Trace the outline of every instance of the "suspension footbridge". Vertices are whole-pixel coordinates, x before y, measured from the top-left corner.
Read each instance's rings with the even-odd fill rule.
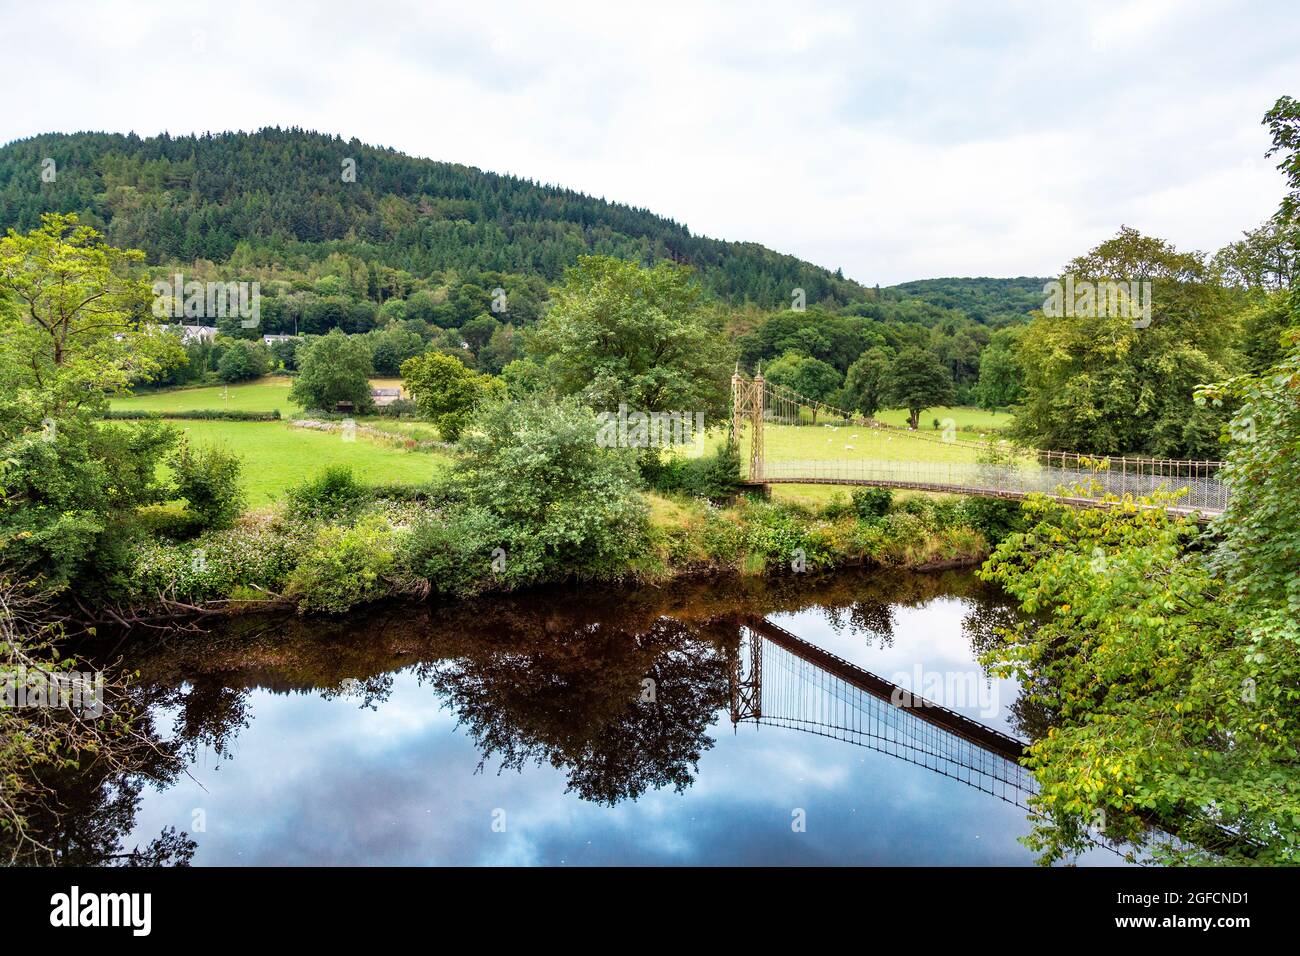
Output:
[[[954,426],[933,435],[917,430],[895,428],[806,397],[764,380],[761,371],[751,379],[737,371],[732,380],[732,429],[738,443],[748,436],[747,469],[742,480],[749,485],[796,484],[859,485],[983,496],[1016,500],[1038,493],[1079,507],[1111,507],[1120,502],[1156,497],[1167,512],[1207,520],[1224,512],[1228,501],[1228,485],[1219,477],[1224,462],[1149,458],[1090,456],[1067,452],[1018,449],[1008,444],[959,439]]]

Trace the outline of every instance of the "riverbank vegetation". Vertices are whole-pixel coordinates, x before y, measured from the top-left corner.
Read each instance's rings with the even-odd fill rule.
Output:
[[[1032,502],[1026,509],[1031,526],[1002,540],[982,573],[1019,599],[1031,619],[1005,631],[987,659],[1002,671],[1020,677],[1032,704],[1045,709],[1050,729],[1033,744],[1029,761],[1041,788],[1033,804],[1040,814],[1031,842],[1047,861],[1060,859],[1097,835],[1143,844],[1152,826],[1175,837],[1155,846],[1158,857],[1180,863],[1294,864],[1300,861],[1300,512],[1295,493],[1300,466],[1300,296],[1292,280],[1296,263],[1273,259],[1271,289],[1259,289],[1258,300],[1284,318],[1270,323],[1269,361],[1245,374],[1194,391],[1195,407],[1226,415],[1227,464],[1222,476],[1233,491],[1226,511],[1205,534],[1188,521],[1131,506],[1108,512],[1070,509],[1047,501]],[[1300,104],[1285,97],[1267,118],[1290,190],[1271,228],[1270,249],[1296,248],[1300,219]],[[1198,413],[1184,420],[1185,434],[1210,427]]]

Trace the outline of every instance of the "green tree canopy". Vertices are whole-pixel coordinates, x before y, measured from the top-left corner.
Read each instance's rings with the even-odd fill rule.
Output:
[[[218,363],[218,376],[223,382],[234,383],[251,380],[267,373],[270,363],[268,351],[261,343],[244,340],[237,340],[223,353]]]
[[[456,357],[439,352],[430,352],[409,359],[401,365],[401,371],[406,387],[422,413],[435,422],[443,439],[454,442],[460,437],[469,415],[486,400],[503,396],[506,388],[501,380],[468,368]]]
[[[867,350],[849,367],[839,401],[846,410],[856,411],[868,417],[873,416],[882,406],[883,387],[888,368],[894,353],[890,348],[877,346]]]
[[[187,360],[176,337],[162,334],[151,316],[152,293],[149,282],[135,272],[144,255],[107,246],[99,232],[80,223],[75,215],[43,215],[40,227],[25,236],[12,232],[0,240],[0,296],[9,306],[0,312],[4,350],[0,417],[29,428],[39,428],[45,418],[57,419],[78,409],[103,410],[110,394],[124,392],[132,382],[146,379],[163,369]]]
[[[127,536],[124,529],[139,505],[161,501],[165,489],[158,479],[158,463],[177,435],[162,423],[105,424],[97,420],[110,396],[186,357],[176,337],[165,333],[150,319],[150,284],[132,273],[142,255],[108,247],[96,231],[78,223],[76,216],[46,216],[40,228],[25,236],[11,232],[0,241],[0,570],[41,578],[45,587],[58,589],[85,572],[93,560],[110,565],[114,544]]]
[[[837,395],[843,377],[833,366],[797,351],[792,351],[784,354],[764,370],[765,379],[773,384],[785,387],[815,402],[829,402]],[[815,423],[817,411],[815,405],[812,410]]]
[[[886,406],[906,408],[909,413],[909,427],[915,430],[919,427],[920,415],[928,407],[951,404],[954,396],[950,372],[933,352],[919,347],[910,347],[899,353],[889,364],[885,374],[882,393],[883,402]]]
[[[616,410],[621,403],[640,411],[704,412],[709,421],[724,418],[728,399],[728,350],[715,314],[699,307],[700,292],[687,269],[665,262],[651,269],[604,256],[582,257],[555,292],[555,304],[537,327],[533,347],[544,362],[559,394],[576,396],[595,410]]]
[[[582,579],[620,574],[628,560],[642,548],[648,517],[647,505],[637,491],[638,479],[634,455],[598,446],[596,417],[574,399],[529,398],[521,402],[495,401],[481,405],[462,437],[454,477],[468,505],[485,513],[499,530],[500,545],[505,551],[503,574],[515,587],[571,573]]]
[[[978,381],[973,394],[980,407],[993,411],[1011,408],[1020,401],[1023,394],[1021,383],[1023,372],[1016,357],[1018,329],[1008,328],[995,333],[988,346],[981,355]]]
[[[1059,317],[1038,314],[1020,336],[1016,357],[1024,371],[1024,399],[1017,411],[1012,432],[1022,441],[1037,447],[1102,454],[1136,453],[1178,458],[1218,458],[1223,413],[1194,403],[1195,386],[1222,379],[1235,370],[1240,359],[1232,347],[1238,335],[1238,314],[1245,300],[1219,283],[1199,253],[1181,253],[1168,243],[1128,229],[1075,260],[1065,270],[1077,281],[1151,282],[1151,324],[1136,328],[1132,316],[1105,314]]]
[[[336,329],[321,338],[311,340],[298,350],[299,375],[295,379],[289,395],[292,400],[309,409],[332,410],[341,402],[350,402],[357,411],[368,410],[372,404],[369,379],[374,374],[370,350],[363,338],[347,336]]]

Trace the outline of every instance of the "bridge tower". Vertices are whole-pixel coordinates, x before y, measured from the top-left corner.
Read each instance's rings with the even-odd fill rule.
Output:
[[[761,480],[763,473],[763,433],[765,394],[765,385],[760,366],[752,382],[740,373],[738,366],[732,377],[733,408],[732,413],[732,438],[738,448],[743,427],[747,420],[751,426],[751,440],[748,478],[752,481]]]

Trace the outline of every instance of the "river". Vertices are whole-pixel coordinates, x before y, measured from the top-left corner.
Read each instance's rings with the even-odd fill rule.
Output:
[[[285,617],[240,619],[203,634],[131,638],[99,652],[133,673],[134,696],[149,715],[146,729],[175,760],[142,760],[140,774],[82,778],[59,789],[68,807],[58,840],[69,862],[101,862],[138,847],[154,862],[203,865],[460,864],[769,864],[1032,865],[1034,855],[1017,841],[1028,832],[1026,773],[987,745],[961,730],[963,722],[1025,740],[1039,732],[1014,683],[985,676],[976,659],[996,624],[1015,616],[1006,599],[965,572],[894,574],[851,572],[822,577],[700,582],[662,588],[569,588],[442,608],[389,606],[326,622]],[[881,698],[880,686],[916,693],[948,709],[920,719]],[[1097,848],[1076,862],[1115,864],[1116,855]]]

